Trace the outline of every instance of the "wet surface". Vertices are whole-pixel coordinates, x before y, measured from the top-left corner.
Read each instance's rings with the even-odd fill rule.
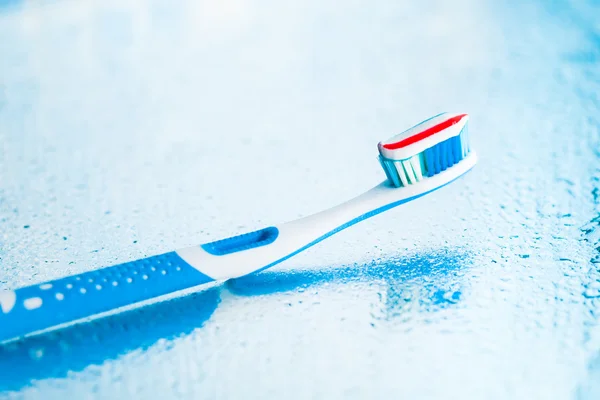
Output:
[[[275,6],[271,3],[228,1],[213,5],[191,2],[185,4],[57,1],[40,7],[0,1],[0,288],[14,288],[196,244],[291,219],[334,205],[379,183],[384,176],[376,160],[376,142],[440,111],[471,113],[471,134],[481,163],[463,179],[423,199],[359,224],[271,270],[182,297],[0,347],[1,394],[17,398],[442,398],[561,398],[594,399],[600,398],[600,98],[600,8],[591,1],[489,4],[475,1],[426,4],[301,2]]]

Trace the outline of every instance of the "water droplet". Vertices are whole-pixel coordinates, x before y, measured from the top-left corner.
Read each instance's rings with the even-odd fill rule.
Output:
[[[455,304],[460,300],[460,292],[456,292],[448,291],[443,294],[444,301],[445,300],[450,303]]]
[[[592,288],[589,288],[585,290],[583,294],[585,298],[595,298],[600,297],[600,290]]]
[[[44,355],[44,349],[40,347],[41,348],[34,348],[30,349],[29,353],[31,358],[34,360],[40,360]]]

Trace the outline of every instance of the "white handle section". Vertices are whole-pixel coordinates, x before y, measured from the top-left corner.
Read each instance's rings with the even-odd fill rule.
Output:
[[[475,153],[471,152],[465,159],[447,170],[409,186],[399,188],[391,187],[386,181],[354,199],[325,211],[277,226],[279,234],[276,240],[269,244],[223,255],[212,255],[199,246],[188,247],[177,251],[178,255],[194,268],[214,279],[226,279],[239,277],[272,265],[286,258],[346,224],[350,225],[390,208],[421,196],[439,188],[451,182],[466,173],[476,164],[477,158]]]

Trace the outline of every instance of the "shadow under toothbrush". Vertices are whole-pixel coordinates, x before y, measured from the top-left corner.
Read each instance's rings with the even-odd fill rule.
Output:
[[[169,341],[186,335],[203,326],[219,305],[221,292],[224,288],[238,296],[269,295],[320,286],[326,284],[342,284],[351,282],[374,283],[380,282],[386,286],[386,295],[381,304],[383,319],[392,320],[404,314],[407,304],[420,307],[418,312],[434,312],[460,301],[461,291],[460,285],[462,272],[468,263],[468,253],[460,250],[440,250],[435,252],[400,258],[381,259],[368,264],[336,268],[292,271],[268,271],[228,281],[223,285],[212,287],[207,290],[114,315],[0,345],[0,392],[15,391],[28,386],[35,380],[50,378],[64,378],[71,372],[81,371],[92,365],[98,365],[135,350],[144,350],[163,340]]]
[[[210,317],[220,302],[221,287],[217,286],[200,292],[135,309],[33,336],[0,345],[0,392],[18,390],[29,385],[33,380],[66,377],[70,371],[80,371],[91,365],[98,365],[134,350],[145,350],[161,340],[172,340],[191,333],[195,329],[201,327]]]
[[[391,319],[400,314],[405,308],[406,303],[410,302],[424,312],[431,312],[459,302],[462,295],[460,284],[462,275],[468,262],[469,255],[467,251],[455,249],[447,249],[424,254],[417,254],[407,257],[400,257],[376,260],[368,264],[316,270],[268,271],[227,281],[224,286],[235,295],[246,296],[265,295],[307,288],[333,282],[341,284],[354,281],[371,282],[378,281],[385,285],[385,297],[382,306],[386,319]]]

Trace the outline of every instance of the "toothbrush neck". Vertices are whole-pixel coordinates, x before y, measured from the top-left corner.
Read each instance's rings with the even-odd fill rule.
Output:
[[[390,196],[396,189],[389,186],[386,182],[382,182],[381,184],[350,200],[326,210],[287,223],[281,226],[283,228],[291,228],[309,233],[316,238],[331,232],[340,230],[355,224],[365,219],[385,211],[390,204],[397,196]]]

